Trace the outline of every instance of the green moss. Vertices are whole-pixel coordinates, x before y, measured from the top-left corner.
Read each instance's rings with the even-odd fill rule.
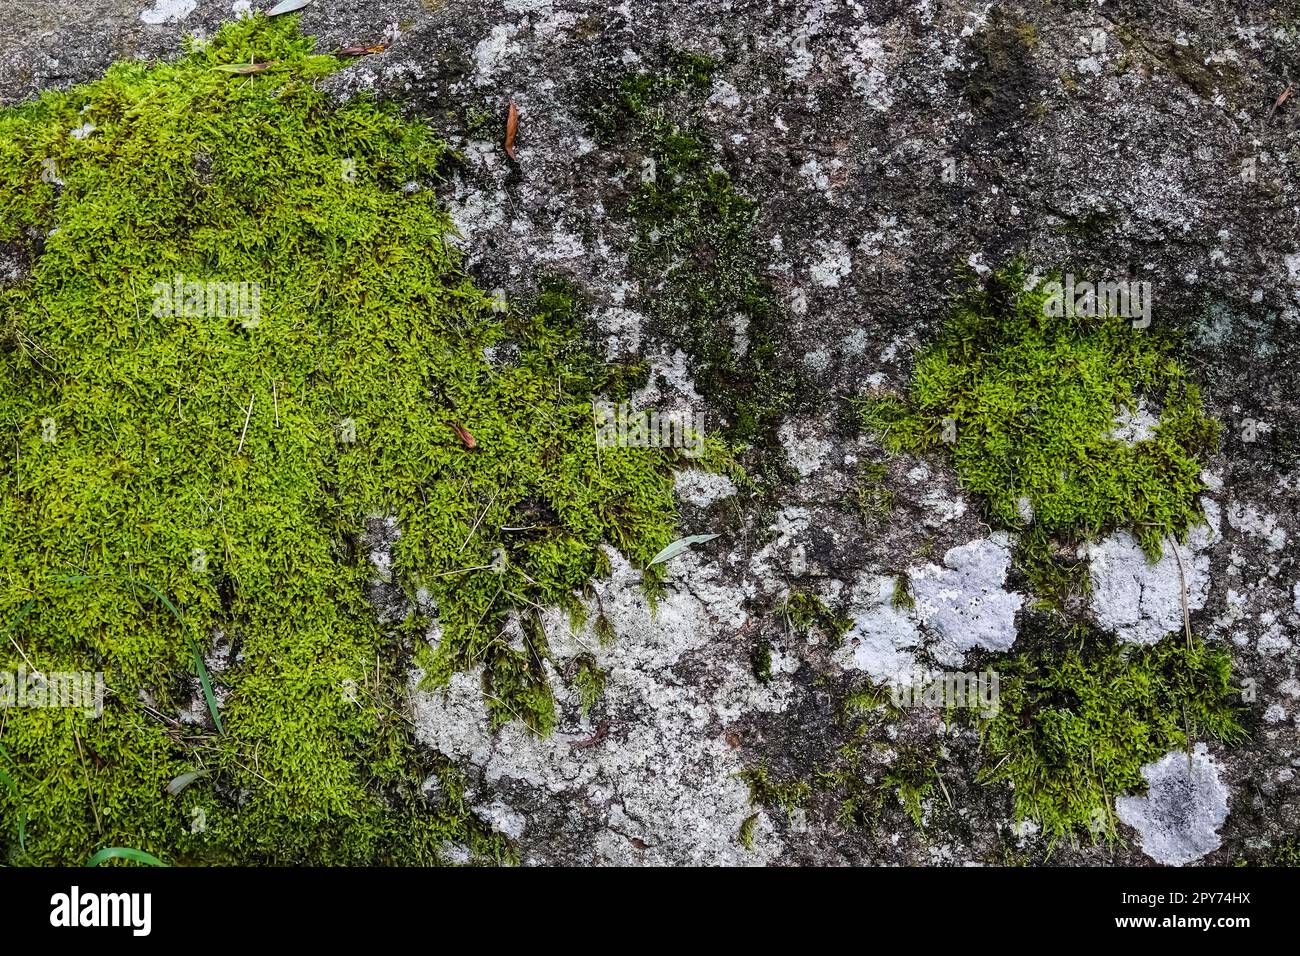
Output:
[[[891,598],[891,606],[900,609],[911,609],[915,607],[915,599],[911,589],[910,579],[907,573],[896,575]]]
[[[1228,651],[1171,639],[1151,648],[1129,649],[1069,619],[1071,601],[1089,588],[1088,564],[1077,556],[1079,544],[1122,527],[1135,535],[1151,558],[1158,555],[1166,538],[1181,537],[1202,517],[1195,498],[1202,489],[1197,456],[1214,446],[1218,425],[1204,413],[1198,391],[1174,356],[1172,341],[1121,316],[1053,316],[1045,282],[1029,290],[1022,267],[1013,265],[972,286],[957,300],[935,342],[920,357],[906,397],[877,392],[859,402],[860,422],[893,453],[948,448],[963,488],[983,498],[992,523],[1016,533],[1016,563],[1038,600],[1021,623],[1020,652],[989,662],[1000,673],[1000,709],[994,718],[978,720],[984,744],[981,780],[1012,782],[1016,816],[1037,821],[1054,840],[1082,830],[1113,834],[1112,798],[1142,788],[1141,766],[1206,734],[1231,742],[1243,736],[1230,700]],[[1141,398],[1160,416],[1152,438],[1131,444],[1112,437],[1117,410],[1136,407]],[[915,818],[920,785],[899,785],[899,797]],[[895,603],[906,604],[905,590],[895,589]],[[1024,632],[1043,626],[1037,642]]]
[[[603,697],[607,678],[606,672],[600,668],[591,655],[583,654],[576,659],[576,667],[572,683],[579,693],[581,712],[585,717],[594,705]]]
[[[0,789],[0,842],[17,854],[17,819],[31,860],[79,864],[100,845],[134,846],[170,861],[297,863],[436,862],[438,844],[453,840],[498,860],[509,851],[473,820],[455,783],[444,780],[441,803],[425,799],[420,784],[435,771],[413,748],[404,690],[413,647],[432,686],[462,669],[483,667],[483,702],[495,724],[518,719],[545,733],[555,720],[538,607],[576,605],[574,594],[608,567],[601,545],[610,543],[641,565],[675,536],[671,460],[657,449],[596,449],[591,398],[620,380],[584,347],[582,313],[564,288],[545,288],[533,313],[502,312],[466,278],[447,239],[453,227],[427,187],[447,151],[429,129],[368,101],[337,107],[313,82],[340,65],[296,33],[291,17],[233,23],[174,63],[120,62],[101,80],[0,113],[0,240],[31,245],[32,277],[0,292],[0,516],[0,622],[40,669],[104,671],[111,693],[99,720],[68,709],[10,709],[0,727],[0,764],[15,786]],[[367,517],[378,515],[398,519],[390,579],[412,598],[421,589],[436,608],[443,639],[429,647],[420,615],[382,626],[368,598],[376,575],[363,543]],[[154,286],[180,274],[197,281],[258,284],[259,315],[153,313]],[[219,631],[233,647],[228,667],[212,667],[224,734],[211,721],[179,724],[172,717],[198,694],[190,647],[208,647]],[[160,796],[174,776],[201,767],[211,773],[175,798]],[[513,613],[525,629],[522,651],[501,636]],[[237,76],[218,66],[275,60],[273,68]],[[14,644],[1,642],[0,670],[22,663]]]
[[[897,800],[918,828],[922,826],[923,816],[923,803],[931,794],[938,778],[937,761],[933,754],[918,748],[905,748],[897,757],[882,779],[882,788],[892,789]]]
[[[755,805],[782,809],[789,817],[804,806],[812,792],[811,784],[805,780],[796,779],[781,781],[772,780],[767,767],[762,765],[743,770],[738,776],[749,786],[751,801]]]
[[[505,120],[498,110],[485,105],[469,105],[464,108],[463,112],[462,121],[465,132],[468,136],[483,140],[495,140],[504,138]]]
[[[1064,645],[1046,653],[1030,652],[1014,655],[997,665],[1000,677],[1000,708],[994,718],[978,721],[986,756],[981,780],[1011,782],[1017,819],[1033,819],[1054,840],[1081,830],[1113,834],[1112,798],[1143,789],[1142,766],[1206,734],[1230,743],[1243,738],[1230,681],[1230,655],[1223,648],[1171,638],[1151,647],[1125,647],[1081,628],[1062,636]]]
[[[788,596],[784,608],[784,612],[791,627],[798,633],[806,635],[815,628],[821,632],[833,645],[838,646],[853,625],[852,619],[839,616],[832,612],[822,600],[815,595],[805,591],[795,591]]]
[[[892,514],[894,501],[892,492],[887,486],[886,481],[888,468],[884,462],[867,462],[861,467],[855,489],[858,507],[865,523],[869,526],[886,519]]]
[[[991,517],[1003,527],[1074,542],[1122,527],[1131,530],[1149,554],[1158,555],[1165,536],[1182,535],[1201,518],[1194,496],[1203,489],[1196,455],[1214,446],[1218,425],[1203,412],[1199,392],[1172,354],[1169,342],[1119,316],[1054,317],[1047,314],[1045,283],[1026,291],[1023,270],[1011,266],[959,298],[937,341],[919,358],[907,401],[879,395],[862,404],[862,423],[894,451],[923,449],[948,444],[963,488],[986,499]],[[1135,407],[1144,396],[1161,415],[1152,439],[1131,444],[1110,436],[1118,409]]]
[[[758,207],[736,187],[717,161],[697,115],[712,81],[713,64],[705,58],[678,52],[665,55],[665,64],[659,72],[629,74],[600,97],[590,117],[605,141],[623,143],[631,150],[639,179],[627,207],[638,229],[630,260],[642,279],[656,330],[691,357],[691,373],[699,391],[725,412],[727,438],[744,444],[771,437],[793,395],[786,375],[779,371],[776,361],[779,317],[772,288],[758,270],[759,255],[752,234]],[[749,344],[743,351],[736,349],[737,330],[741,328]]]
[[[880,787],[869,782],[849,771],[845,770],[835,776],[830,786],[843,792],[838,804],[836,820],[843,827],[860,829],[870,832],[874,831],[884,808],[884,791]]]
[[[1300,837],[1292,837],[1277,847],[1270,857],[1268,865],[1272,866],[1293,868],[1300,867]]]
[[[750,851],[753,847],[756,827],[760,814],[756,812],[746,817],[742,822],[737,835],[738,842],[745,849]]]

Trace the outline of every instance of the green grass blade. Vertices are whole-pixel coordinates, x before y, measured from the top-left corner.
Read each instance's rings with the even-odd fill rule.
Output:
[[[118,847],[108,847],[100,850],[90,857],[86,864],[87,867],[95,867],[111,859],[117,859],[126,860],[144,865],[160,867],[167,867],[168,865],[149,853],[132,848]]]
[[[35,603],[36,598],[28,598],[19,609],[16,616],[7,628],[7,633],[12,633],[31,611]]]
[[[207,705],[219,733],[224,735],[225,731],[221,721],[209,676],[198,645],[190,638],[190,645],[196,669]],[[137,584],[159,599],[178,622],[183,624],[180,613],[176,607],[164,593],[147,582],[139,579],[132,579],[132,583]]]
[[[220,734],[224,735],[225,733],[220,717],[207,670],[198,646],[191,641],[191,647],[198,675],[206,702],[217,729]]]

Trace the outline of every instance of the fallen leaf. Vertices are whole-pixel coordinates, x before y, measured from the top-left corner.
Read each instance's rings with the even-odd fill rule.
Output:
[[[388,48],[388,44],[383,43],[367,46],[352,46],[341,48],[336,55],[341,56],[360,56],[377,54],[383,52]]]
[[[235,64],[226,64],[217,66],[213,68],[214,70],[234,75],[244,75],[262,72],[279,61],[272,60],[259,63]]]
[[[183,773],[175,778],[167,785],[165,789],[168,794],[173,796],[177,795],[197,780],[208,775],[209,771],[205,770],[196,770]]]
[[[505,152],[513,161],[515,158],[514,143],[517,131],[519,118],[518,110],[513,100],[512,100],[509,105],[504,144]]]
[[[719,536],[716,532],[708,534],[692,535],[672,542],[652,558],[647,567],[667,561],[686,551],[693,545],[709,541]]]
[[[301,9],[311,4],[314,0],[282,0],[266,12],[266,16],[271,17],[296,11]]]
[[[1289,85],[1276,99],[1270,111],[1269,116],[1273,115],[1290,97],[1293,91],[1293,87]]]
[[[445,423],[454,430],[466,448],[475,448],[477,443],[473,435],[459,423],[449,421]]]

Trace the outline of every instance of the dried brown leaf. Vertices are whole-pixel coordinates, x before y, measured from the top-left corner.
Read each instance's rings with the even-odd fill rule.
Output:
[[[519,120],[519,115],[517,107],[512,99],[509,105],[504,144],[505,151],[512,160],[516,159],[514,146]]]
[[[455,432],[466,448],[472,449],[477,447],[477,442],[473,435],[463,426],[456,422],[449,421],[445,423]]]
[[[1271,116],[1290,98],[1293,92],[1293,87],[1289,85],[1276,99],[1268,115]]]
[[[338,56],[359,56],[372,55],[384,52],[388,47],[388,43],[380,43],[378,44],[363,46],[350,46],[341,48],[336,54]]]

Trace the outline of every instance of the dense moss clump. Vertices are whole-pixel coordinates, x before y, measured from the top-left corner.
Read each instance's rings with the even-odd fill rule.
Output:
[[[629,74],[597,100],[591,119],[602,139],[629,147],[637,180],[627,208],[636,225],[636,239],[630,259],[646,283],[647,301],[657,331],[689,355],[695,384],[727,417],[725,433],[730,440],[746,443],[769,438],[795,394],[790,379],[777,365],[778,308],[770,285],[757,269],[758,253],[752,234],[758,206],[736,188],[701,129],[699,110],[711,86],[714,66],[710,59],[678,51],[668,54],[660,71]]]
[[[1131,531],[1150,555],[1158,555],[1166,535],[1183,535],[1201,516],[1194,496],[1203,489],[1196,454],[1213,447],[1219,426],[1204,413],[1199,394],[1157,330],[1135,327],[1132,319],[1110,314],[1051,315],[1047,282],[1028,289],[1023,271],[1013,266],[972,287],[957,300],[936,342],[919,357],[907,399],[879,395],[863,402],[863,421],[894,452],[950,445],[959,478],[966,489],[985,498],[993,520],[1041,542],[1054,538],[1073,542],[1122,527]],[[1150,439],[1131,443],[1113,435],[1118,411],[1135,411],[1144,398],[1160,416]]]
[[[956,301],[935,342],[920,355],[907,396],[871,395],[860,404],[862,423],[892,453],[949,448],[962,486],[985,500],[991,521],[1017,534],[1017,564],[1041,600],[1022,615],[1018,651],[986,661],[1000,676],[1000,709],[992,719],[976,718],[983,740],[982,780],[1012,783],[1016,816],[1035,820],[1053,840],[1085,830],[1097,836],[1113,834],[1112,798],[1142,788],[1141,766],[1206,734],[1230,742],[1243,736],[1231,698],[1229,652],[1180,635],[1148,648],[1129,648],[1077,621],[1078,604],[1063,599],[1087,587],[1087,565],[1076,545],[1117,529],[1128,529],[1154,559],[1168,538],[1181,537],[1202,518],[1196,495],[1203,490],[1197,456],[1214,446],[1219,425],[1205,414],[1198,391],[1174,356],[1171,340],[1143,323],[1099,309],[1053,309],[1050,283],[1031,284],[1016,264],[971,285]],[[1135,412],[1144,401],[1157,420],[1149,436],[1133,442],[1116,433],[1118,412]],[[906,586],[896,597],[895,604],[907,606]],[[1038,641],[1026,638],[1025,629],[1040,632]]]
[[[1190,645],[1173,636],[1152,647],[1124,648],[1083,631],[1077,643],[1051,655],[1023,653],[999,662],[1000,709],[992,719],[978,721],[987,754],[981,776],[985,781],[1011,781],[1016,815],[1039,823],[1050,838],[1061,838],[1081,829],[1100,837],[1114,833],[1113,797],[1143,789],[1142,766],[1206,734],[1230,743],[1244,738],[1230,681],[1231,657],[1225,649],[1196,642]]]
[[[298,34],[290,18],[234,22],[172,64],[117,63],[101,80],[0,113],[0,242],[27,247],[32,275],[0,290],[0,575],[0,670],[102,671],[109,691],[100,719],[69,708],[9,708],[0,713],[0,842],[13,859],[76,864],[103,845],[133,846],[169,860],[236,862],[431,862],[444,839],[500,859],[508,850],[473,822],[452,768],[422,764],[410,742],[404,695],[412,647],[435,685],[458,670],[482,667],[484,704],[495,722],[519,719],[544,733],[555,720],[538,608],[576,605],[575,592],[606,568],[605,542],[643,564],[674,536],[671,463],[660,449],[596,448],[591,403],[611,373],[585,349],[569,295],[551,289],[529,316],[505,309],[470,283],[447,240],[452,227],[428,187],[446,150],[429,129],[368,101],[336,106],[314,82],[341,65]],[[381,576],[438,621],[436,647],[422,640],[432,621],[416,612],[382,625],[368,595]],[[365,527],[396,518],[392,563],[365,544]],[[205,771],[174,797],[163,790],[189,771]],[[599,695],[591,674],[583,679],[585,705]],[[440,797],[429,801],[420,785],[432,774]]]

